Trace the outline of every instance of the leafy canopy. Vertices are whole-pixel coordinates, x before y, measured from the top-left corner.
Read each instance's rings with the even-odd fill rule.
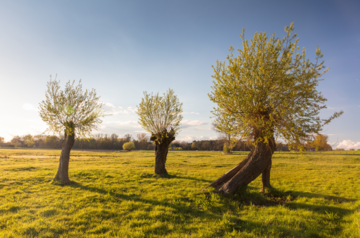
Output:
[[[123,149],[126,150],[131,150],[135,149],[135,145],[134,142],[130,141],[131,142],[127,142],[123,144]]]
[[[276,37],[274,33],[270,38],[264,33],[255,33],[254,37],[250,42],[244,38],[244,28],[241,36],[244,49],[238,49],[238,56],[233,55],[234,48],[230,47],[230,53],[227,57],[227,64],[217,61],[214,71],[212,91],[209,95],[210,100],[217,104],[212,113],[219,118],[223,118],[232,123],[236,122],[236,133],[246,138],[254,137],[256,141],[266,141],[274,135],[282,137],[289,141],[297,141],[308,138],[309,134],[319,133],[324,125],[342,114],[342,110],[325,120],[320,119],[318,115],[320,110],[326,108],[326,99],[316,89],[322,76],[327,70],[324,65],[324,61],[319,61],[323,56],[319,48],[316,49],[316,58],[314,63],[306,59],[305,48],[299,53],[298,39],[296,34],[292,34],[294,28],[292,22],[290,27],[285,27],[286,36],[281,39]]]
[[[164,133],[172,131],[174,135],[181,130],[180,123],[182,119],[182,105],[172,89],[169,89],[162,97],[158,93],[155,95],[144,92],[144,96],[141,102],[137,107],[137,113],[139,116],[139,124],[148,132],[154,135],[161,135]]]
[[[56,133],[61,133],[65,131],[68,135],[72,135],[74,133],[80,137],[85,137],[90,136],[91,130],[98,129],[98,125],[103,121],[99,118],[105,116],[103,108],[103,103],[101,103],[94,89],[90,91],[87,90],[83,93],[81,79],[76,87],[75,85],[75,81],[71,82],[67,82],[64,91],[60,90],[60,81],[52,80],[50,75],[50,80],[47,84],[46,99],[41,102],[39,106],[40,110],[40,116],[44,122],[46,122],[49,126],[47,130]]]
[[[315,151],[323,151],[332,150],[332,148],[328,143],[328,136],[326,135],[318,134],[315,138],[313,142],[308,144],[313,145],[311,146],[315,147]]]

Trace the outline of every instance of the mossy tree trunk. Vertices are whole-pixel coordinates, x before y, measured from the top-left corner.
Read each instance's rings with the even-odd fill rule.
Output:
[[[62,149],[60,157],[59,165],[57,173],[54,179],[54,181],[60,181],[61,183],[66,185],[71,183],[68,174],[69,167],[70,153],[72,147],[73,147],[75,140],[75,133],[68,133],[65,131],[64,139],[62,145]]]
[[[167,171],[165,167],[166,161],[167,159],[168,149],[171,143],[171,142],[175,140],[174,134],[171,130],[169,134],[165,129],[162,133],[157,134],[153,134],[150,138],[150,140],[155,142],[155,173],[163,177],[167,175]]]
[[[262,173],[263,192],[266,188],[270,188],[270,173],[272,161],[272,154],[274,153],[276,145],[273,137],[269,139],[269,143],[259,142],[257,143],[255,148],[250,152],[246,158],[232,169],[215,181],[208,186],[216,188],[220,192],[226,195],[232,195],[236,193],[240,189],[238,188],[246,186],[251,182],[257,178]]]

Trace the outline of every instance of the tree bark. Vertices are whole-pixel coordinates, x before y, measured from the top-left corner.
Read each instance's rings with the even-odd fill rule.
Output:
[[[252,154],[252,150],[245,159],[233,168],[223,175],[218,179],[211,183],[208,187],[210,187],[210,186],[215,188],[218,189],[226,182],[230,180],[236,173],[244,167],[249,160]]]
[[[54,179],[54,181],[60,181],[61,183],[66,185],[71,183],[71,182],[68,175],[69,163],[70,157],[70,153],[71,149],[74,144],[75,140],[75,132],[70,135],[69,135],[65,131],[64,139],[62,145],[62,149],[60,157],[59,166],[57,173]]]
[[[171,133],[167,133],[165,130],[161,135],[163,135],[159,139],[160,135],[152,135],[150,138],[151,141],[155,141],[155,173],[163,177],[167,175],[167,171],[165,167],[168,151],[169,146],[173,140],[175,140],[174,134],[170,132]]]
[[[262,191],[265,192],[265,188],[271,188],[270,181],[270,172],[272,164],[272,160],[271,159],[266,169],[263,171],[262,176],[262,182],[263,188],[262,186]]]
[[[275,141],[273,137],[269,139],[269,143],[259,142],[256,145],[256,146],[243,161],[218,179],[209,185],[210,186],[216,188],[220,192],[226,195],[233,195],[240,189],[238,188],[246,186],[251,182],[257,178],[262,173],[263,191],[267,188],[270,188],[270,173],[272,161],[272,155],[275,150]]]

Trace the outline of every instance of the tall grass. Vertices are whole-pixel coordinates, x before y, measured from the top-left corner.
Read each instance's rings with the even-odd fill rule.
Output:
[[[224,197],[204,188],[247,156],[245,152],[232,155],[223,155],[219,152],[169,151],[167,163],[168,177],[164,178],[154,176],[154,151],[137,151],[125,153],[111,152],[92,152],[72,151],[70,165],[70,178],[74,183],[69,186],[62,186],[52,182],[58,166],[59,150],[5,150],[0,150],[0,237],[190,237],[360,237],[360,193],[358,188],[360,183],[360,154],[306,153],[302,155],[282,152],[274,155],[271,176],[272,190],[265,194],[260,193],[261,181],[257,179],[233,197]]]

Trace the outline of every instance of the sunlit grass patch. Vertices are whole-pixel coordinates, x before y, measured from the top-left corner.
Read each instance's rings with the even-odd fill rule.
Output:
[[[216,153],[189,151],[169,151],[167,166],[169,175],[164,178],[154,175],[154,155],[152,151],[134,151],[129,153],[76,151],[72,151],[69,174],[73,183],[68,187],[51,181],[56,173],[60,151],[52,150],[0,150],[0,237],[136,237],[360,237],[359,222],[360,193],[358,188],[360,171],[360,155],[313,154],[275,153],[273,160],[273,168],[271,172],[272,189],[261,194],[261,179],[257,179],[235,196],[226,197],[204,188],[247,156],[244,151],[230,156]],[[20,158],[11,155],[24,156]]]

